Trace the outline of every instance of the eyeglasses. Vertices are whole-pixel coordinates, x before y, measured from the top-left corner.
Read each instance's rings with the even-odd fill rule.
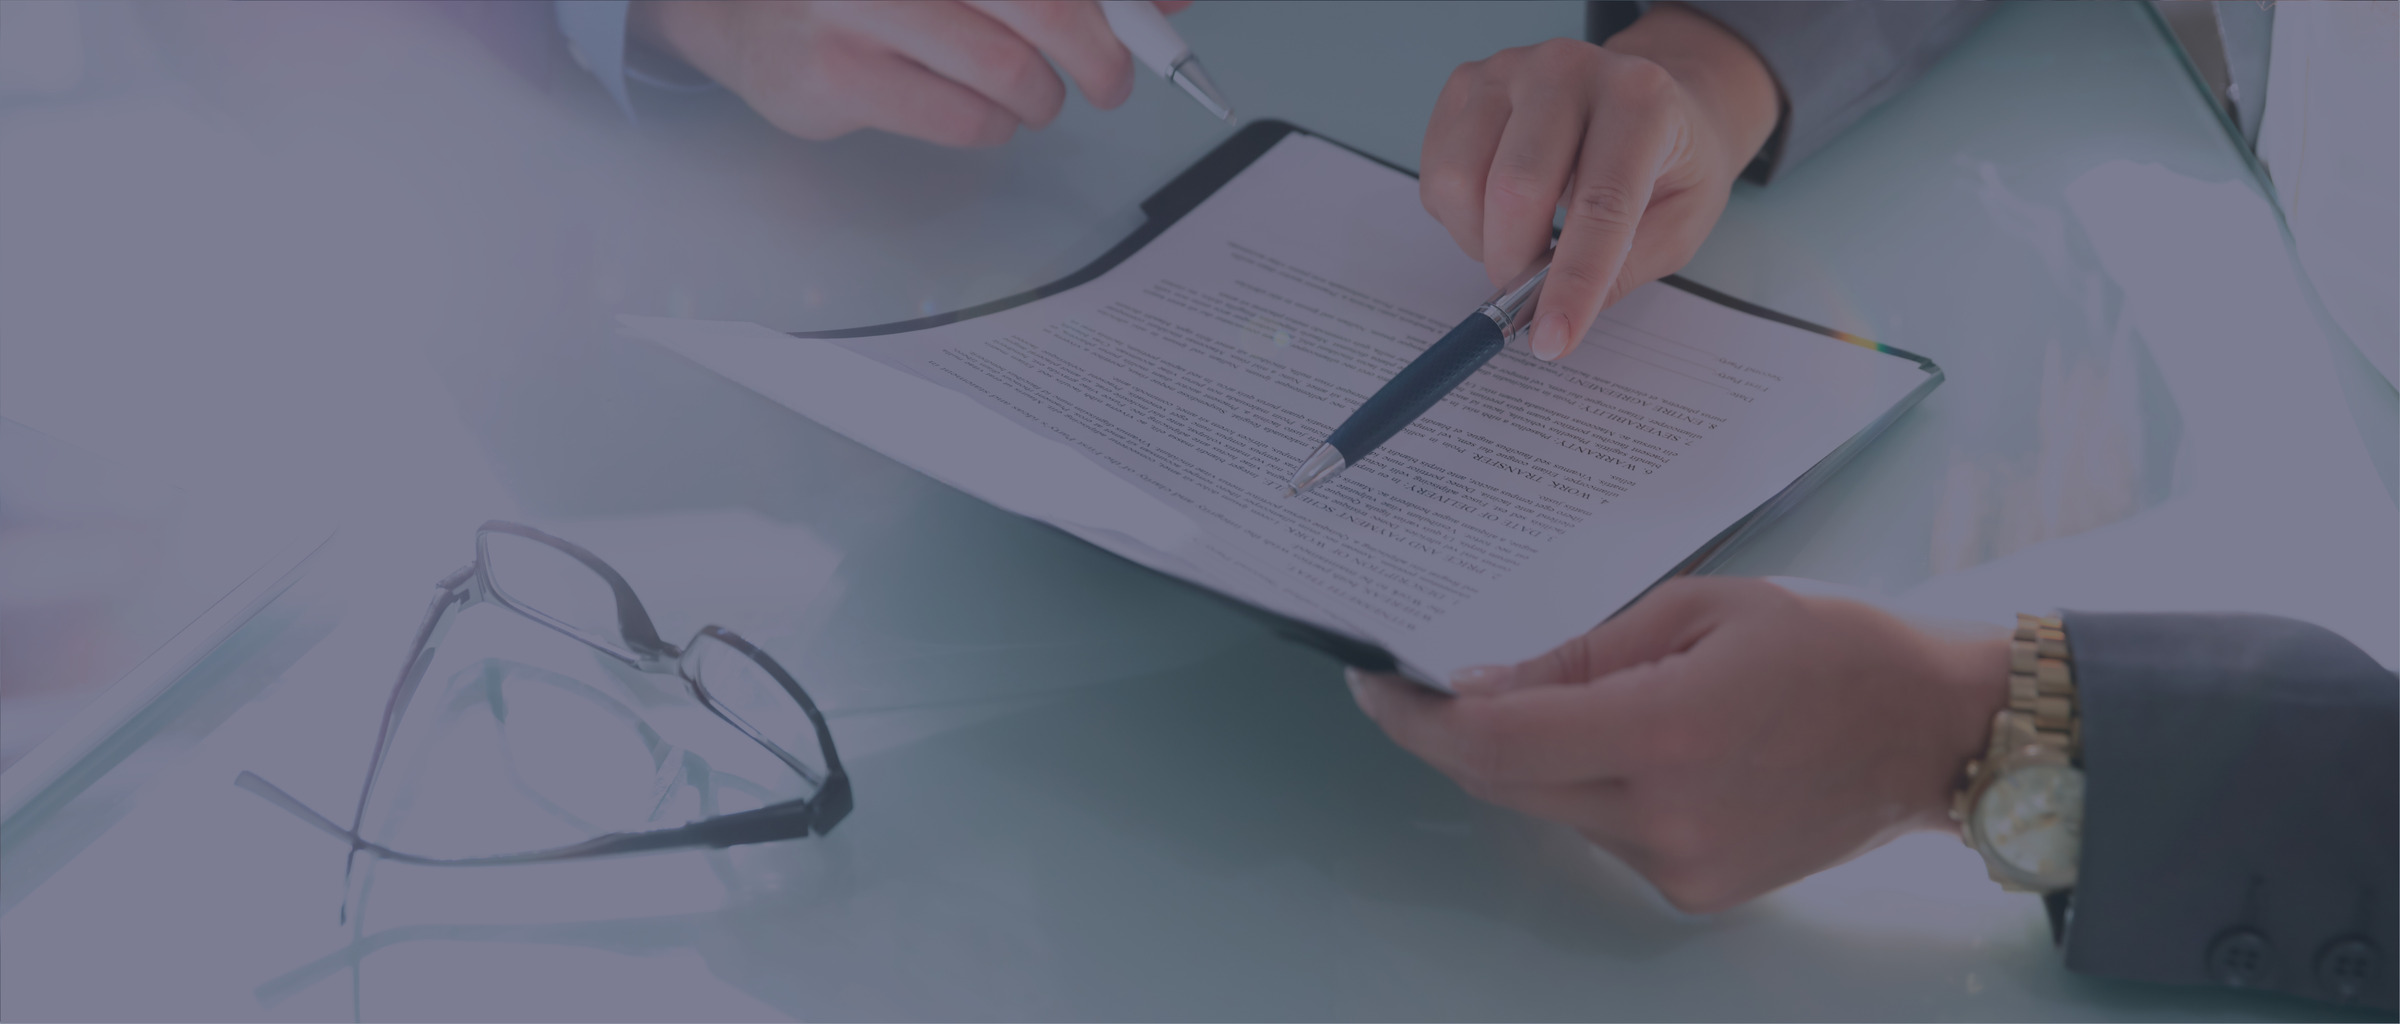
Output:
[[[451,866],[517,864],[704,846],[718,848],[827,834],[853,807],[852,791],[824,717],[808,694],[773,658],[729,629],[704,625],[681,648],[662,641],[645,609],[621,574],[581,547],[525,525],[494,520],[478,528],[475,562],[442,579],[386,707],[351,827],[343,828],[252,772],[242,771],[235,782],[350,846],[351,864],[360,850],[403,863]],[[685,694],[795,774],[809,795],[659,829],[608,832],[579,842],[505,854],[445,857],[402,852],[362,837],[368,808],[405,711],[421,685],[441,639],[457,613],[488,600],[585,644],[636,672],[678,678]]]

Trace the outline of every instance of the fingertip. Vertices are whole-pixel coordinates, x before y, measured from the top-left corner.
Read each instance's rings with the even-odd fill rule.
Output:
[[[1086,91],[1086,99],[1099,109],[1110,110],[1122,105],[1130,99],[1135,87],[1135,77],[1140,69],[1130,49],[1112,35],[1106,35],[1104,42],[1110,49],[1098,73],[1100,81],[1089,84],[1078,78],[1077,85],[1093,84],[1100,86],[1098,91]]]
[[[1555,361],[1563,357],[1572,346],[1573,338],[1572,330],[1567,318],[1562,312],[1545,312],[1539,316],[1529,341],[1530,348],[1535,356],[1544,361]]]

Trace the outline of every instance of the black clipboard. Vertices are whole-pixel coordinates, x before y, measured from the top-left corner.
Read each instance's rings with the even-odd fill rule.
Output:
[[[955,311],[882,324],[825,331],[785,332],[794,339],[849,340],[912,332],[986,316],[1067,291],[1098,278],[1147,245],[1289,135],[1302,134],[1324,141],[1414,179],[1416,172],[1359,149],[1280,120],[1266,119],[1249,123],[1140,203],[1145,222],[1090,263],[1059,279],[1016,294]],[[1744,538],[1796,504],[1887,429],[1943,380],[1943,370],[1925,357],[1771,310],[1674,275],[1662,282],[1707,300],[1757,317],[1913,361],[1927,373],[1927,380],[1870,426],[1831,453],[1767,503],[1738,520],[1645,590],[1643,594],[1669,579],[1703,570],[1723,559]],[[1375,672],[1396,672],[1398,660],[1383,646],[1264,609],[1190,579],[1157,573],[1225,603],[1287,639],[1321,651],[1352,667]],[[1040,524],[1072,537],[1072,532],[1044,523]]]

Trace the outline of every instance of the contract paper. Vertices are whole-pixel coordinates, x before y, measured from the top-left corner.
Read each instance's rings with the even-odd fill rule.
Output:
[[[1282,495],[1292,471],[1362,401],[1488,295],[1487,276],[1420,207],[1415,179],[1312,136],[1293,132],[1124,262],[1083,285],[997,313],[908,333],[835,341],[798,339],[749,325],[630,320],[634,330],[903,462],[1007,509],[1047,521],[1123,556],[1275,613],[1385,647],[1412,677],[1440,686],[1460,668],[1530,658],[1597,624],[1929,389],[1940,378],[1922,361],[1759,317],[1661,283],[1641,288],[1607,311],[1575,351],[1555,364],[1534,359],[1518,342],[1394,440],[1331,482],[1295,498]]]

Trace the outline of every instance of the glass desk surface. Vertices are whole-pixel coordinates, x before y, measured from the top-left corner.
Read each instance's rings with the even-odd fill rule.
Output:
[[[240,645],[203,739],[125,743],[173,753],[8,842],[0,872],[0,1017],[32,1018],[2240,1018],[2338,1015],[2315,1004],[2094,980],[2063,971],[2037,901],[1998,892],[1972,853],[1947,837],[1913,836],[1727,914],[1685,917],[1572,833],[1476,803],[1383,739],[1352,707],[1333,666],[1175,585],[933,484],[732,384],[613,331],[614,313],[748,320],[794,330],[881,322],[1006,295],[1072,270],[1133,226],[1138,200],[1221,138],[1223,129],[1149,77],[1115,113],[1070,105],[1055,125],[995,150],[957,153],[884,136],[812,144],[777,136],[721,96],[647,100],[635,131],[569,66],[525,62],[423,7],[86,5],[82,60],[60,89],[0,96],[0,402],[13,418],[132,464],[337,506],[344,526],[317,566]],[[2322,621],[2390,665],[2397,643],[2394,393],[2316,311],[2259,181],[2142,5],[2004,8],[1920,84],[1768,189],[1745,187],[1687,274],[1725,292],[1933,357],[1950,380],[1834,484],[1740,553],[1737,571],[1812,577],[1923,615],[1992,619],[2039,607],[2260,609]],[[231,784],[252,769],[321,808],[349,806],[391,676],[434,581],[467,561],[475,524],[493,516],[538,522],[624,569],[669,634],[723,622],[771,649],[825,705],[855,781],[859,809],[829,837],[738,850],[480,870],[379,866],[357,913],[340,925],[341,847]],[[1433,98],[1456,63],[1581,28],[1581,5],[1269,5],[1199,4],[1177,22],[1246,116],[1277,116],[1410,166]],[[521,653],[528,637],[490,616],[452,634],[461,659]]]

